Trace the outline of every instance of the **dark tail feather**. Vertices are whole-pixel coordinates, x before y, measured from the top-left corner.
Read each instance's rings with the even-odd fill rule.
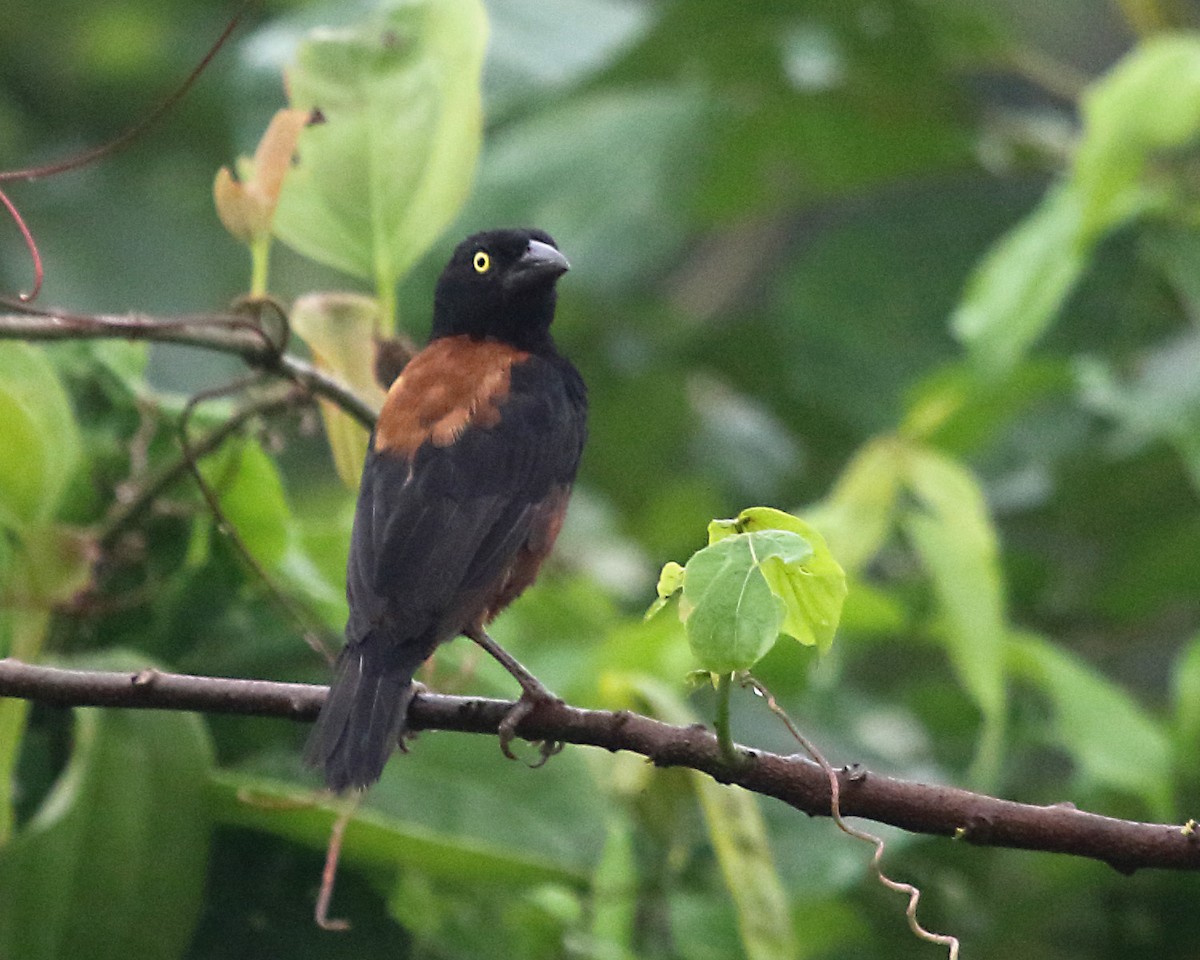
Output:
[[[330,692],[306,746],[305,762],[321,770],[327,787],[339,792],[354,787],[367,787],[378,780],[386,763],[405,731],[407,710],[413,695],[412,676],[415,667],[382,667],[357,644],[348,644],[339,655]]]

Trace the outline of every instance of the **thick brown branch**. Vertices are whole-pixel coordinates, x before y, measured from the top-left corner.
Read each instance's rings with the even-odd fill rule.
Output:
[[[1180,826],[1119,820],[1081,811],[1068,804],[1039,806],[1017,803],[954,788],[898,780],[851,767],[839,772],[842,813],[890,824],[914,832],[956,837],[973,844],[1071,854],[1101,860],[1126,873],[1144,867],[1200,870],[1200,832]],[[518,734],[531,740],[551,740],[640,753],[659,766],[684,766],[763,795],[775,797],[810,815],[830,815],[829,783],[818,765],[804,758],[744,749],[749,761],[732,768],[723,757],[715,735],[702,726],[678,727],[633,713],[585,710],[562,703],[541,708],[520,723]],[[312,721],[323,702],[327,688],[313,685],[186,676],[147,670],[141,674],[85,672],[27,665],[7,658],[0,661],[0,696],[18,697],[56,705],[170,709],[261,715]],[[411,727],[495,735],[501,720],[513,706],[512,702],[422,693],[414,699],[410,712]]]
[[[28,341],[52,341],[109,338],[152,341],[198,347],[240,356],[249,366],[280,375],[333,402],[370,429],[374,424],[376,412],[346,385],[302,360],[281,351],[266,333],[242,316],[223,314],[165,319],[136,314],[120,316],[31,311],[0,314],[0,339],[20,339]]]

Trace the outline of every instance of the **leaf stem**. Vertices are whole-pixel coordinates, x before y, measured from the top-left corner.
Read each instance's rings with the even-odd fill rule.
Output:
[[[730,713],[730,702],[732,686],[732,674],[720,674],[717,689],[717,709],[714,724],[721,753],[727,762],[732,766],[736,766],[740,760],[731,734]]]
[[[269,264],[272,237],[269,231],[256,237],[249,245],[252,265],[250,292],[251,297],[257,299],[266,298],[268,290]]]
[[[390,339],[396,335],[397,321],[396,312],[397,308],[396,287],[395,280],[380,273],[377,278],[376,289],[376,295],[379,305],[379,321],[380,325],[379,336],[383,339]]]

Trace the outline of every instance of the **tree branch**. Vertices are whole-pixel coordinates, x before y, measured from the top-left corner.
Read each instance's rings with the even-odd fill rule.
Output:
[[[1200,870],[1200,831],[1191,827],[1120,820],[1081,811],[1070,804],[1039,806],[1017,803],[959,789],[893,779],[853,766],[839,770],[842,812],[920,833],[954,837],[972,844],[1070,854],[1104,861],[1125,874],[1146,867],[1185,870]],[[762,795],[774,797],[809,815],[830,815],[830,786],[819,766],[804,758],[742,748],[747,760],[732,766],[725,760],[715,735],[702,725],[675,726],[630,712],[587,710],[560,703],[540,708],[520,723],[517,733],[528,740],[550,740],[639,753],[661,767],[684,766]],[[57,705],[168,709],[281,717],[305,722],[315,719],[328,689],[317,685],[188,676],[148,670],[136,674],[76,671],[27,664],[4,658],[0,662],[0,695]],[[408,721],[413,729],[435,729],[492,735],[513,704],[509,701],[421,693],[413,700]]]
[[[55,341],[110,338],[152,341],[198,347],[240,356],[249,366],[282,376],[333,402],[369,428],[373,427],[377,412],[342,382],[304,361],[284,352],[268,333],[245,316],[234,314],[197,315],[166,319],[137,314],[118,316],[29,310],[0,315],[0,339],[18,339],[30,341]]]

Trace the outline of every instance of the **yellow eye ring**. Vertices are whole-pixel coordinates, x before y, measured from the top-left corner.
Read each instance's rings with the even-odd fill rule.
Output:
[[[480,250],[474,254],[472,262],[475,271],[480,274],[486,273],[491,268],[491,257],[486,251]]]

